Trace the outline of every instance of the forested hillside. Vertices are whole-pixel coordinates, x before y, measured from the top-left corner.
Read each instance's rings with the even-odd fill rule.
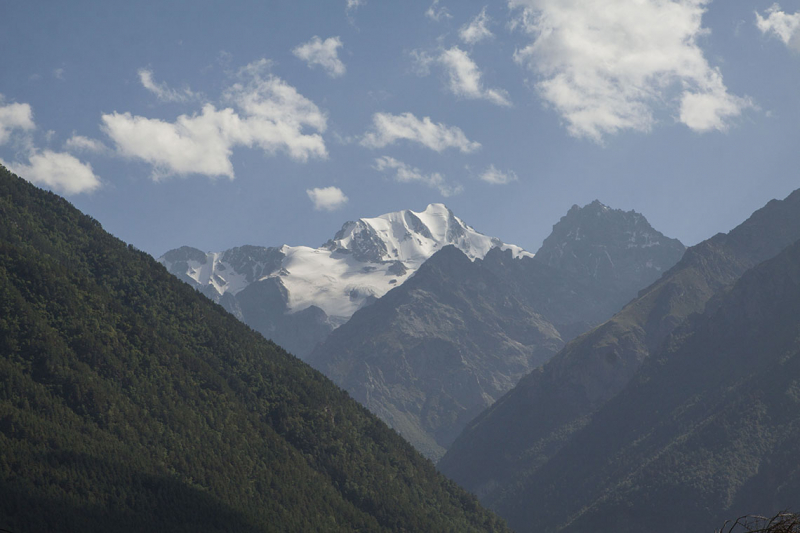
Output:
[[[0,168],[0,528],[17,531],[506,531],[501,521],[478,506],[476,499],[436,472],[433,464],[319,373],[271,343],[169,273],[146,254],[122,243],[58,196],[40,190]]]

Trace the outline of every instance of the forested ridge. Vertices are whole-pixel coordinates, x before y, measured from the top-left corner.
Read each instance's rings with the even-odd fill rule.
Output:
[[[123,243],[57,195],[37,189],[0,166],[0,527],[13,531],[271,531],[355,530],[368,531],[507,531],[501,520],[480,507],[476,499],[436,472],[435,467],[395,433],[320,374],[227,314],[223,309],[172,276],[147,254]]]

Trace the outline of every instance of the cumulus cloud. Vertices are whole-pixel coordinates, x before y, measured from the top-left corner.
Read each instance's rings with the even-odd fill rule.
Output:
[[[787,46],[796,51],[800,52],[800,11],[793,14],[788,14],[782,11],[778,3],[776,3],[766,10],[766,18],[756,12],[756,24],[759,30],[765,34],[771,34],[778,38]]]
[[[418,182],[437,190],[445,197],[449,197],[461,193],[464,189],[459,185],[451,185],[446,182],[444,176],[439,173],[424,174],[421,170],[388,156],[383,156],[379,158],[376,158],[374,168],[379,171],[393,171],[395,181],[403,183]]]
[[[103,153],[109,149],[100,141],[82,136],[74,134],[64,143],[64,148],[69,151],[97,153]]]
[[[183,103],[195,100],[200,97],[188,88],[181,90],[172,89],[165,83],[156,83],[153,77],[153,71],[143,68],[138,71],[139,78],[143,87],[154,94],[160,101],[167,102],[176,102]]]
[[[64,194],[74,194],[91,192],[95,190],[101,185],[101,181],[94,173],[90,164],[82,162],[70,154],[53,152],[49,150],[30,154],[28,163],[9,164],[0,160],[2,164],[21,177],[35,184],[47,187]]]
[[[143,160],[154,166],[153,179],[173,175],[203,174],[211,177],[226,176],[233,180],[234,172],[231,160],[232,149],[237,146],[256,147],[271,155],[281,150],[297,161],[305,161],[312,157],[325,158],[328,153],[320,133],[325,132],[327,117],[317,106],[281,79],[268,73],[269,62],[262,60],[243,67],[239,75],[245,80],[226,88],[222,99],[234,106],[220,109],[209,103],[204,105],[199,114],[181,115],[173,122],[116,112],[102,115],[104,132],[115,142],[118,153],[130,158]],[[307,127],[319,133],[304,133]]]
[[[455,148],[464,153],[470,153],[481,147],[479,143],[470,141],[458,127],[432,122],[429,117],[425,117],[421,120],[410,113],[395,115],[384,113],[374,113],[372,129],[365,134],[361,141],[361,145],[371,148],[381,148],[401,140],[406,140],[421,144],[437,152],[441,152],[449,148]]]
[[[513,171],[505,172],[498,170],[492,163],[484,172],[480,174],[479,179],[487,183],[498,185],[504,185],[518,180],[517,176]]]
[[[35,129],[33,118],[32,110],[29,104],[23,103],[14,103],[3,105],[4,98],[0,94],[0,145],[6,144],[9,140],[13,130],[31,131]]]
[[[346,68],[342,61],[338,57],[338,49],[342,46],[342,42],[338,36],[329,38],[323,41],[318,36],[314,36],[310,41],[298,46],[293,50],[293,54],[300,59],[304,61],[312,68],[317,65],[321,66],[331,78],[339,77],[345,74]]]
[[[43,186],[64,194],[75,194],[93,191],[101,185],[101,181],[94,173],[90,164],[82,162],[68,153],[61,153],[48,150],[40,151],[35,147],[32,136],[28,132],[36,129],[30,104],[18,103],[3,105],[3,96],[0,94],[0,145],[6,144],[15,130],[20,130],[24,133],[17,140],[20,151],[27,159],[27,163],[22,162],[8,163],[0,159],[0,163],[21,177],[35,184]],[[51,129],[46,135],[49,141],[55,133]]]
[[[475,44],[485,39],[493,37],[492,33],[488,28],[488,24],[490,19],[486,13],[486,7],[484,7],[480,13],[468,24],[461,27],[459,31],[459,35],[462,41],[470,45]]]
[[[333,211],[342,207],[349,199],[340,189],[334,186],[329,186],[331,187],[307,189],[306,193],[314,205],[314,209],[318,211]]]
[[[584,0],[510,0],[509,6],[518,10],[517,24],[532,36],[532,43],[515,53],[515,59],[537,73],[540,78],[536,86],[543,99],[563,116],[572,135],[602,142],[603,136],[627,129],[646,132],[655,124],[654,107],[662,102],[678,103],[679,120],[695,131],[726,130],[731,120],[752,104],[748,99],[730,95],[719,71],[709,65],[697,43],[698,37],[708,32],[700,24],[708,0],[610,0],[603,2]],[[673,100],[674,90],[681,94]]]
[[[453,18],[446,7],[439,7],[440,0],[433,0],[431,6],[426,10],[425,15],[428,18],[437,22],[444,19],[448,19]]]

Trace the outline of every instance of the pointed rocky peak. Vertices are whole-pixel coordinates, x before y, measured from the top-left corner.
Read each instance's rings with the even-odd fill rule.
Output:
[[[684,253],[685,247],[678,240],[669,238],[653,228],[641,213],[612,208],[596,200],[582,208],[575,204],[555,226],[535,256],[536,260],[570,273],[606,282],[629,283],[645,286],[659,277],[661,273],[676,263]],[[648,283],[641,284],[644,277]]]

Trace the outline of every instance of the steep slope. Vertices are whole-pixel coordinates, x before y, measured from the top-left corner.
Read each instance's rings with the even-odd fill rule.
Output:
[[[445,246],[454,245],[473,260],[484,257],[489,250],[496,247],[511,251],[516,257],[532,255],[517,247],[484,235],[469,227],[442,204],[431,204],[422,212],[402,211],[345,223],[335,237],[319,248],[284,246],[277,248],[246,246],[219,253],[205,253],[193,248],[185,247],[170,251],[159,259],[169,271],[219,303],[246,323],[302,359],[334,329],[349,319],[355,311],[371,303],[409,278],[426,259]],[[265,282],[267,287],[252,287]]]
[[[555,227],[547,246],[557,241],[562,250],[567,250],[573,267],[585,262],[585,267],[572,272],[557,262],[552,266],[533,257],[515,257],[511,250],[491,249],[482,260],[472,261],[453,247],[443,249],[426,262],[411,279],[376,302],[370,308],[359,311],[311,354],[309,361],[391,425],[428,456],[437,460],[471,419],[517,383],[520,378],[549,359],[563,344],[562,339],[610,317],[630,296],[631,284],[650,282],[680,259],[684,246],[654,231],[640,214],[610,209],[596,202],[583,208],[573,208]],[[597,253],[624,267],[624,273],[609,267],[594,275]],[[594,231],[580,232],[581,225],[593,225]],[[639,277],[628,274],[639,266]],[[627,276],[626,281],[611,282]]]
[[[653,354],[622,392],[603,406],[580,432],[537,473],[513,488],[509,487],[494,505],[516,531],[588,533],[593,531],[638,532],[713,531],[727,517],[757,512],[771,515],[795,505],[800,497],[800,331],[800,240],[781,254],[745,273],[732,289],[719,296],[703,316],[696,316],[677,329],[662,349]]]
[[[781,201],[773,200],[728,234],[720,234],[689,249],[679,263],[672,268],[609,321],[571,342],[546,365],[523,378],[517,386],[476,419],[453,444],[438,466],[445,473],[477,494],[489,506],[494,505],[503,491],[531,476],[559,451],[572,434],[586,424],[593,412],[623,389],[643,362],[683,320],[693,313],[702,312],[712,296],[736,280],[744,271],[773,256],[800,237],[800,189]]]
[[[0,502],[0,528],[15,531],[506,531],[501,522],[478,506],[475,499],[437,473],[431,463],[319,373],[266,340],[170,274],[146,254],[125,245],[54,194],[41,191],[0,167]]]
[[[557,330],[516,296],[514,288],[452,246],[448,246],[429,259],[411,279],[367,308],[357,312],[349,322],[332,333],[328,340],[313,352],[309,361],[398,431],[427,456],[437,459],[468,421],[514,385],[520,377],[545,361],[563,345]]]

